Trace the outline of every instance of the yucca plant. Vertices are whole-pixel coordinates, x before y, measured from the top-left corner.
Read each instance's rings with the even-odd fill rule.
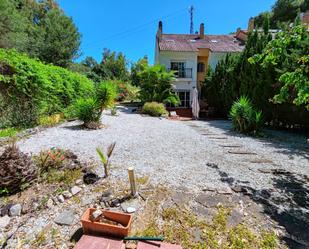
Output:
[[[96,98],[100,104],[101,109],[102,113],[104,109],[108,107],[113,106],[115,100],[117,96],[117,92],[115,84],[112,82],[107,81],[103,81],[98,84],[96,88]]]
[[[75,104],[75,111],[76,115],[80,120],[84,121],[84,125],[87,126],[88,123],[93,122],[99,122],[101,115],[101,111],[99,102],[94,98],[88,98],[84,99],[78,99]]]
[[[109,146],[107,150],[106,155],[103,152],[98,146],[96,149],[96,150],[104,167],[104,171],[105,177],[107,177],[109,176],[110,160],[111,157],[116,144],[116,141]]]
[[[237,131],[243,133],[251,133],[251,132],[255,133],[259,131],[261,129],[263,122],[262,112],[260,111],[256,111],[253,107],[251,102],[247,97],[243,96],[241,96],[238,100],[234,102],[231,108],[230,113],[230,117],[232,118],[233,128]]]

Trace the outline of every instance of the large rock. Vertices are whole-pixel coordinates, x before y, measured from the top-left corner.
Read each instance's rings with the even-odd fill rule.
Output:
[[[22,209],[22,205],[20,204],[17,204],[13,205],[10,209],[10,216],[14,217],[16,216],[20,216],[21,214]]]
[[[73,196],[79,193],[82,189],[80,187],[76,186],[75,186],[71,188],[71,192]]]
[[[75,219],[75,215],[73,211],[71,210],[66,210],[64,211],[58,215],[54,221],[56,224],[61,225],[65,225],[69,226],[74,224]]]
[[[63,191],[62,194],[66,200],[67,199],[68,199],[72,197],[72,195],[69,191],[65,190],[67,191]]]
[[[64,195],[59,195],[58,197],[57,195],[57,200],[61,203],[63,203],[65,200],[63,196]]]
[[[0,217],[0,228],[3,228],[7,227],[10,221],[10,217],[8,215],[4,215],[6,216]]]

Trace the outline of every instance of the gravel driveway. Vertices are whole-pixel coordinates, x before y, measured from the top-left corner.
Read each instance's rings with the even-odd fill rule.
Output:
[[[126,169],[130,166],[134,166],[138,175],[149,175],[152,182],[164,184],[171,186],[189,188],[194,191],[214,187],[224,187],[236,182],[243,183],[255,189],[269,188],[273,185],[271,170],[285,170],[295,173],[309,176],[309,151],[307,142],[305,137],[279,132],[273,132],[267,131],[269,138],[258,139],[239,135],[230,131],[230,121],[176,121],[133,114],[127,109],[123,108],[117,116],[103,115],[102,121],[107,127],[100,130],[84,130],[80,128],[80,123],[76,121],[63,124],[59,126],[47,129],[29,138],[18,142],[24,152],[37,153],[43,149],[54,147],[60,147],[71,150],[86,160],[92,159],[99,161],[95,148],[100,147],[106,149],[108,145],[114,141],[117,142],[112,161],[112,175],[127,177]]]

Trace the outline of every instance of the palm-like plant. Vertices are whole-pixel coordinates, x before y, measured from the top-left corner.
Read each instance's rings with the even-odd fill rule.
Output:
[[[107,177],[109,176],[110,160],[111,157],[116,144],[116,141],[109,146],[107,150],[106,155],[103,152],[98,146],[96,149],[96,150],[104,167],[104,171],[105,177]]]
[[[258,132],[261,128],[263,123],[263,119],[262,112],[260,111],[256,111],[252,106],[251,102],[247,97],[243,96],[242,96],[236,101],[235,101],[231,108],[230,112],[230,116],[232,119],[234,129],[242,133]]]

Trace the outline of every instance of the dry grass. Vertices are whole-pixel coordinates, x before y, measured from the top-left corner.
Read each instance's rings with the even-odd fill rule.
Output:
[[[218,206],[216,215],[213,215],[212,222],[208,223],[206,221],[199,218],[190,209],[175,205],[165,208],[163,204],[169,195],[167,189],[156,189],[149,198],[144,212],[140,214],[135,223],[133,234],[139,236],[163,236],[167,242],[181,244],[184,249],[239,249],[243,248],[262,249],[268,249],[283,248],[279,243],[277,236],[271,231],[261,231],[260,233],[254,232],[247,224],[241,224],[234,227],[227,227],[227,221],[231,210],[222,206]]]

